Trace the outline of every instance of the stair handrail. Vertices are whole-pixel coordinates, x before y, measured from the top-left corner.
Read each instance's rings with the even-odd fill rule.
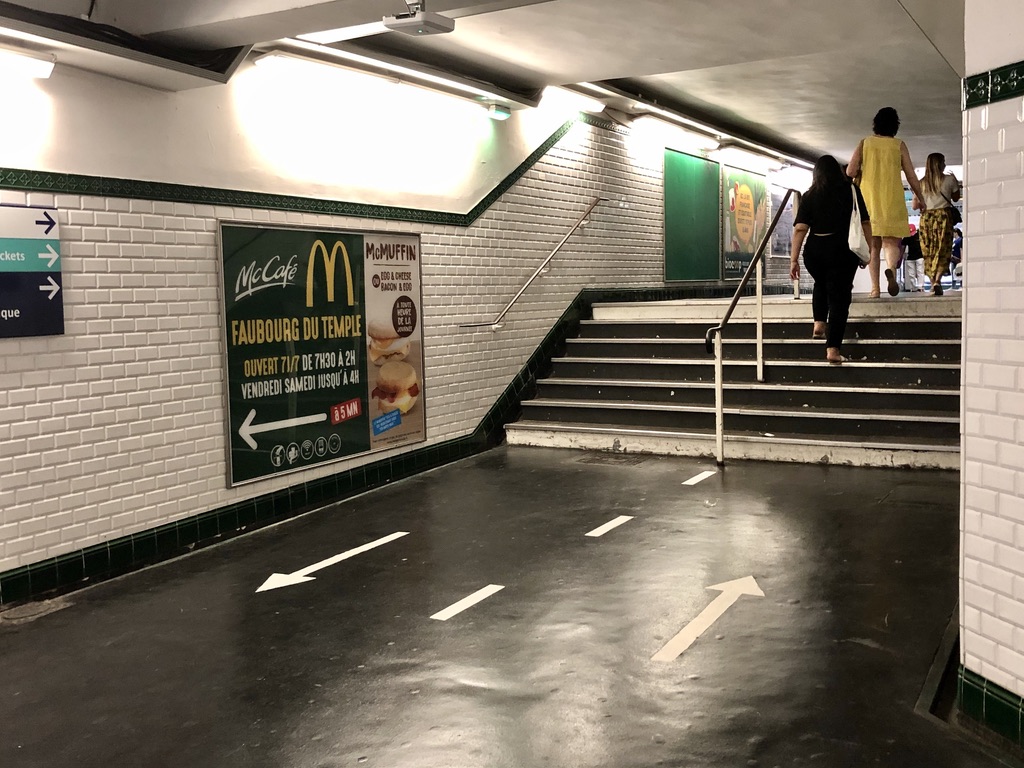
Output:
[[[501,321],[538,276],[544,272],[552,260],[565,244],[571,236],[581,226],[591,213],[600,203],[609,201],[611,199],[598,196],[591,203],[586,210],[564,236],[499,314],[492,321],[481,323],[460,324],[459,328],[475,328],[488,327],[495,331],[499,328]]]
[[[705,336],[706,352],[715,354],[715,401],[716,461],[719,466],[724,465],[724,378],[722,333],[728,324],[741,296],[751,277],[756,271],[756,292],[757,312],[756,335],[756,377],[759,382],[764,382],[763,325],[763,255],[791,196],[796,195],[795,203],[798,207],[800,193],[792,189],[787,189],[786,193],[739,283],[728,308],[719,325],[709,328]]]

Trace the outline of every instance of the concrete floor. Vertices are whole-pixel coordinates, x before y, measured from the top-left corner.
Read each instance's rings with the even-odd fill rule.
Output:
[[[68,596],[66,607],[21,624],[0,616],[0,767],[70,766],[291,767],[486,768],[704,766],[914,766],[970,768],[1000,764],[945,727],[912,711],[957,598],[958,478],[952,473],[749,463],[736,463],[691,486],[682,483],[715,465],[681,458],[588,454],[554,449],[500,448],[315,513]],[[707,586],[752,575],[765,596],[741,595],[674,661],[651,660],[717,598]],[[289,574],[399,531],[408,534],[309,573],[316,580],[256,593],[272,572]],[[505,587],[444,622],[430,616],[491,584]],[[634,518],[598,537],[584,534],[622,515]]]

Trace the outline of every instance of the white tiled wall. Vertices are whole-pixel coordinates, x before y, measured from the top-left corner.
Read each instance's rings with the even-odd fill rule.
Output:
[[[965,113],[966,186],[964,328],[963,470],[961,662],[970,670],[1019,695],[1024,695],[1024,102],[1019,98],[972,109]]]
[[[624,150],[622,135],[581,123],[469,229],[247,209],[108,198],[34,194],[0,190],[0,203],[56,206],[60,212],[66,333],[58,337],[0,339],[0,572],[232,503],[369,461],[358,459],[234,489],[227,488],[216,227],[219,219],[371,230],[421,232],[429,443],[470,434],[570,301],[584,287],[624,287],[662,284],[661,168],[639,166]],[[461,332],[457,324],[491,319],[506,303],[596,195],[611,196],[510,313],[501,331]]]

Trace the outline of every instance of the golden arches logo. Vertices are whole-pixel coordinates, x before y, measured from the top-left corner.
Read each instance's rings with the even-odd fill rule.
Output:
[[[326,246],[323,241],[318,239],[313,245],[310,251],[307,267],[306,284],[306,299],[307,307],[313,307],[314,279],[316,260],[317,254],[322,254],[325,272],[328,303],[333,303],[335,294],[335,268],[339,249],[342,254],[346,277],[347,289],[347,303],[350,307],[355,305],[353,279],[349,254],[346,247],[342,241],[336,241],[329,255]]]

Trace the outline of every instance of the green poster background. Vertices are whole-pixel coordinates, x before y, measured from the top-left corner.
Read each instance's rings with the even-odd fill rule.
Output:
[[[742,277],[767,229],[768,199],[766,177],[723,165],[722,174],[722,240],[723,246],[722,273],[724,279],[738,279]]]
[[[232,485],[308,467],[370,450],[367,402],[362,234],[221,224],[221,235],[227,376],[229,479]]]
[[[720,280],[720,171],[718,163],[672,150],[666,150],[664,156],[665,280]]]

